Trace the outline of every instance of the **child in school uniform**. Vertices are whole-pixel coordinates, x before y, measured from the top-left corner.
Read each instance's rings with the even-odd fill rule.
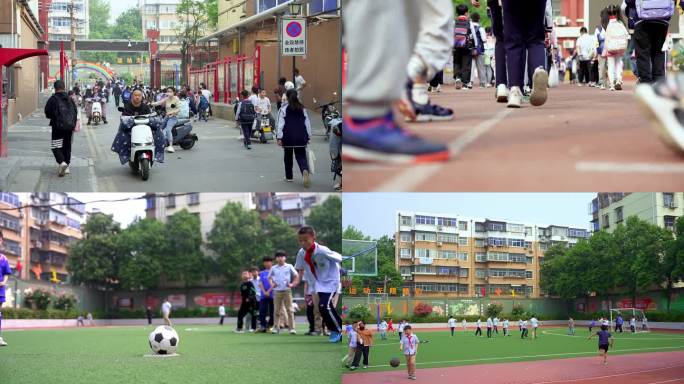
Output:
[[[462,321],[462,325],[464,333],[468,332],[467,331],[467,320],[464,318]]]
[[[508,319],[504,319],[503,322],[503,328],[504,336],[510,336],[509,329],[509,321]]]
[[[403,352],[406,359],[408,375],[408,378],[412,380],[416,380],[415,368],[416,362],[416,356],[418,351],[418,347],[419,341],[418,337],[412,333],[411,325],[406,325],[404,328],[404,334],[401,340],[400,345],[400,350]]]
[[[522,320],[521,325],[521,339],[527,337],[528,333],[528,324],[527,320]]]
[[[358,336],[356,332],[357,328],[357,323],[352,324],[347,324],[346,332],[348,336],[349,342],[348,348],[348,352],[342,360],[343,364],[348,368],[351,368],[351,362],[353,361],[358,343]]]
[[[450,329],[451,335],[453,338],[456,325],[456,321],[453,316],[449,316],[451,317],[448,320],[448,325]]]
[[[606,30],[605,47],[603,51],[603,55],[607,60],[609,87],[610,91],[621,90],[622,88],[623,57],[627,48],[630,37],[629,33],[626,28],[620,14],[620,9],[615,5],[610,5],[607,9],[609,20]]]
[[[388,339],[387,338],[387,332],[388,326],[387,322],[383,319],[379,326],[379,330],[381,335],[381,339],[384,340]]]
[[[607,355],[609,347],[613,347],[614,340],[610,332],[608,332],[608,326],[602,325],[601,330],[589,336],[587,340],[591,339],[594,336],[598,336],[599,355],[602,357],[604,365],[607,365]]]
[[[481,321],[478,317],[478,320],[476,322],[476,329],[475,336],[479,336],[482,337],[481,322]]]

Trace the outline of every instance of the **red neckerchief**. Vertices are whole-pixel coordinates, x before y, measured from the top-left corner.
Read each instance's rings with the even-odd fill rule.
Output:
[[[458,20],[462,20],[461,21],[469,19],[466,17],[468,16],[463,15],[462,16],[458,16]]]
[[[410,351],[413,347],[412,342],[412,335],[410,335],[406,338],[408,339],[409,347]]]
[[[617,20],[617,17],[616,16],[613,16],[609,17],[609,20]]]
[[[305,261],[309,266],[312,273],[317,280],[316,270],[315,272],[315,266],[312,260],[312,255],[315,249],[315,243],[313,243],[305,252]]]

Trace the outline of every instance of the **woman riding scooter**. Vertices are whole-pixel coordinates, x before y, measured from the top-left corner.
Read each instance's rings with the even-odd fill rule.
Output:
[[[131,143],[130,130],[120,124],[118,132],[112,145],[111,150],[119,154],[121,164],[125,164],[129,161],[131,148]],[[149,105],[143,103],[143,93],[141,89],[137,88],[132,91],[130,103],[125,104],[122,112],[122,116],[136,116],[150,114],[151,112]],[[164,153],[165,139],[160,129],[153,130],[155,146],[155,161],[162,163],[164,160]]]
[[[106,117],[106,110],[105,95],[103,91],[96,85],[92,94],[91,98],[86,99],[89,100],[86,105],[86,112],[88,119],[87,125],[91,125],[92,113],[92,105],[93,101],[100,103],[102,118],[104,124],[108,124]]]
[[[164,132],[168,145],[166,148],[167,152],[171,153],[175,152],[173,145],[173,128],[177,122],[177,116],[180,111],[180,100],[176,95],[176,90],[173,86],[166,89],[166,98],[151,104],[153,106],[157,106],[164,105],[166,116],[164,123]]]

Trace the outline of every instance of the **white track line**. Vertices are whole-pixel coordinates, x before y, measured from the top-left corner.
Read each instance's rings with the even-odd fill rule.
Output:
[[[408,166],[400,173],[390,180],[385,182],[374,190],[377,192],[386,191],[386,192],[407,191],[414,191],[424,182],[451,162],[439,163],[422,164],[414,166]],[[467,131],[448,144],[451,152],[452,160],[461,154],[466,147],[488,131],[499,122],[512,112],[512,109],[505,108],[489,119],[482,122],[475,127]]]
[[[662,384],[667,383],[680,381],[684,381],[684,378],[676,378],[678,379],[674,379],[668,380],[655,382],[649,383],[647,384]]]
[[[634,173],[657,174],[674,174],[684,173],[684,164],[680,163],[630,163],[608,162],[576,162],[575,169],[580,172],[609,173]]]
[[[453,360],[426,362],[417,362],[416,365],[429,365],[453,363],[474,362],[481,362],[503,360],[514,360],[530,358],[564,356],[589,355],[596,355],[595,350],[590,352],[570,352],[566,353],[544,354],[533,355],[515,356],[496,357],[472,359]],[[646,351],[672,349],[680,349],[684,350],[684,346],[677,346],[673,347],[655,347],[643,348],[621,349],[613,349],[614,352],[627,352]],[[377,365],[369,366],[369,368],[389,367],[389,364],[384,364],[382,365]]]
[[[680,367],[684,367],[684,364],[676,365],[658,368],[630,372],[615,374],[583,378],[571,379],[558,380],[546,381],[530,383],[531,384],[544,384],[559,383],[572,382],[592,380],[614,377],[626,376],[631,375],[651,372]],[[668,381],[664,381],[660,383],[664,383]]]
[[[622,336],[614,339],[624,341],[629,341],[652,340],[684,340],[684,337],[664,337],[660,338],[656,337],[655,338],[651,337],[648,338],[644,337],[638,337],[634,338]],[[542,331],[542,334],[567,337],[581,338],[584,336],[562,334],[546,331]]]

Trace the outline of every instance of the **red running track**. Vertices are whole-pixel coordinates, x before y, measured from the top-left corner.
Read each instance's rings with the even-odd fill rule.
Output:
[[[684,351],[668,352],[645,353],[609,356],[608,365],[604,366],[598,356],[589,357],[547,360],[524,362],[473,365],[439,368],[417,369],[417,381],[408,380],[404,364],[395,370],[378,372],[345,374],[342,378],[342,384],[428,383],[433,384],[467,384],[471,383],[484,384],[558,384],[567,383],[588,384],[592,383],[609,384],[684,384]],[[420,355],[417,361],[420,365]]]

